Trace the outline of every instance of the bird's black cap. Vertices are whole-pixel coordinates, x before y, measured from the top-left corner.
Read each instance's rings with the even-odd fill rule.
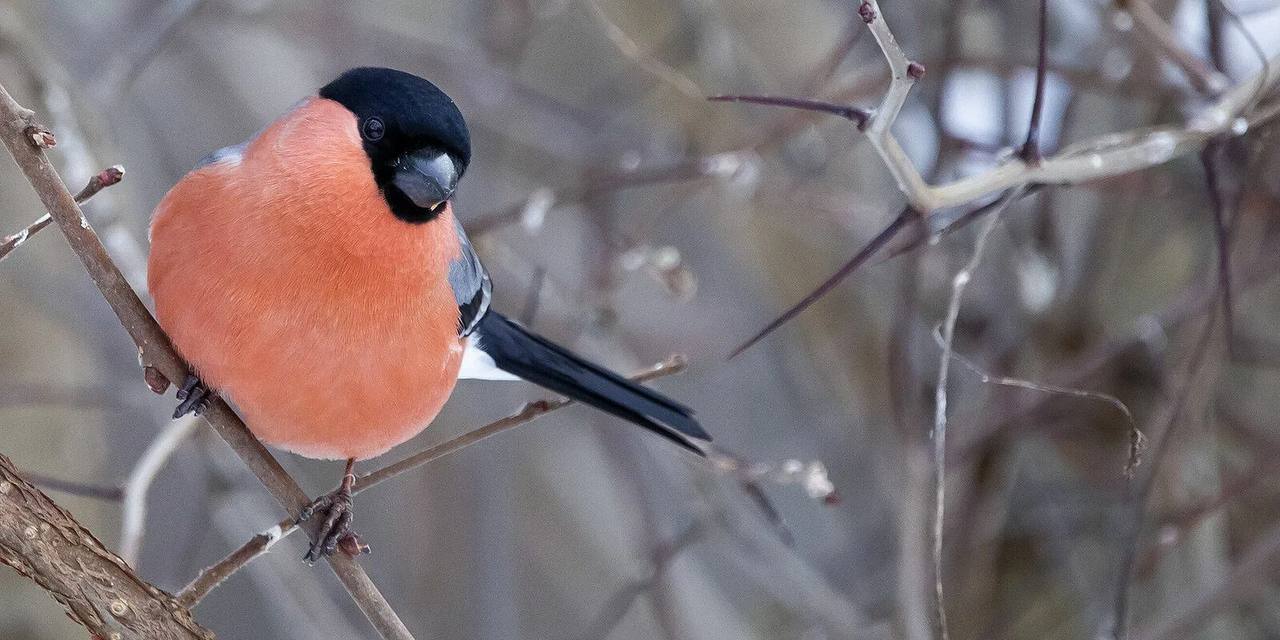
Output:
[[[465,120],[451,98],[430,81],[409,73],[387,68],[361,67],[347,71],[319,90],[319,96],[338,102],[356,115],[365,148],[376,164],[424,147],[435,147],[447,152],[459,166],[459,174],[466,169],[471,155],[469,132]]]

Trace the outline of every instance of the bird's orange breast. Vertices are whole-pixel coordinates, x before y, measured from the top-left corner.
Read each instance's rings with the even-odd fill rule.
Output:
[[[394,217],[377,189],[351,113],[336,102],[313,97],[271,125],[242,151],[187,174],[163,199],[153,216],[149,282],[158,320],[206,384],[235,403],[253,432],[263,441],[306,456],[322,458],[365,458],[378,455],[418,433],[434,418],[454,388],[464,345],[457,335],[458,309],[447,279],[449,262],[460,254],[451,209],[425,224],[411,224]]]

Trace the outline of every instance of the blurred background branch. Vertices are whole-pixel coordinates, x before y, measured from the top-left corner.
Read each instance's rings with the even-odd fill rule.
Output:
[[[88,218],[135,289],[143,282],[147,214],[171,184],[209,150],[238,142],[343,69],[364,63],[399,67],[433,79],[455,97],[472,126],[476,158],[461,185],[458,209],[496,281],[498,309],[529,310],[538,330],[624,372],[682,351],[692,365],[684,375],[655,383],[690,404],[745,470],[778,472],[820,460],[841,501],[819,507],[799,485],[758,484],[774,512],[762,512],[737,472],[712,473],[585,411],[570,408],[457,456],[442,457],[359,498],[373,555],[361,558],[410,628],[427,637],[571,637],[607,628],[608,638],[935,638],[929,519],[934,504],[931,432],[940,360],[933,332],[982,224],[1007,188],[1029,187],[993,230],[954,326],[953,348],[980,370],[1053,388],[1086,390],[1122,401],[1153,441],[1131,489],[1125,475],[1132,425],[1110,402],[986,383],[980,375],[949,375],[942,568],[952,638],[1073,638],[1117,635],[1117,587],[1134,637],[1268,638],[1280,635],[1280,588],[1270,570],[1277,518],[1276,340],[1279,181],[1276,129],[1280,9],[1273,0],[1046,3],[1042,41],[1040,4],[1009,0],[864,2],[540,0],[411,3],[268,0],[116,0],[98,3],[12,0],[0,7],[0,80],[58,135],[52,159],[77,188],[113,161],[129,166],[129,179],[86,202]],[[167,424],[170,401],[152,396],[137,375],[137,350],[66,249],[46,231],[0,261],[0,438],[25,472],[111,498]],[[174,592],[281,516],[229,447],[199,429],[152,476],[136,569],[147,581]],[[368,627],[338,581],[300,566],[301,544],[267,530],[262,554],[198,602],[197,616],[222,637],[360,637]],[[526,387],[466,382],[431,429],[384,464],[461,436],[541,396]],[[64,638],[81,632],[54,612],[41,591],[9,572],[0,573],[0,637]],[[883,114],[886,94],[895,97],[879,138],[829,114],[704,100],[718,94],[783,97]],[[58,499],[112,549],[125,542],[120,502],[62,493]],[[18,232],[43,208],[14,171],[0,171],[0,230]],[[804,313],[728,363],[725,354],[845,264]],[[281,455],[280,465],[313,495],[330,489],[333,466]],[[1038,96],[1040,165],[1022,159]],[[897,48],[888,70],[881,42],[890,26]],[[1203,337],[1198,376],[1185,375]]]

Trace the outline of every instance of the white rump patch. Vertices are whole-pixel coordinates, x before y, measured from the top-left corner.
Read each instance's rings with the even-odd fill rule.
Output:
[[[468,336],[458,376],[460,379],[503,380],[511,381],[520,380],[517,376],[498,368],[493,358],[482,350],[478,343],[479,338],[478,332]]]

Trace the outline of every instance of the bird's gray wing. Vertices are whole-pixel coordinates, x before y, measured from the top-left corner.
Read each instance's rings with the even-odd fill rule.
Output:
[[[454,224],[458,239],[460,251],[459,257],[450,263],[448,277],[460,312],[459,335],[466,336],[471,334],[480,320],[488,311],[491,299],[492,287],[490,279],[479,259],[461,224],[454,218]]]

